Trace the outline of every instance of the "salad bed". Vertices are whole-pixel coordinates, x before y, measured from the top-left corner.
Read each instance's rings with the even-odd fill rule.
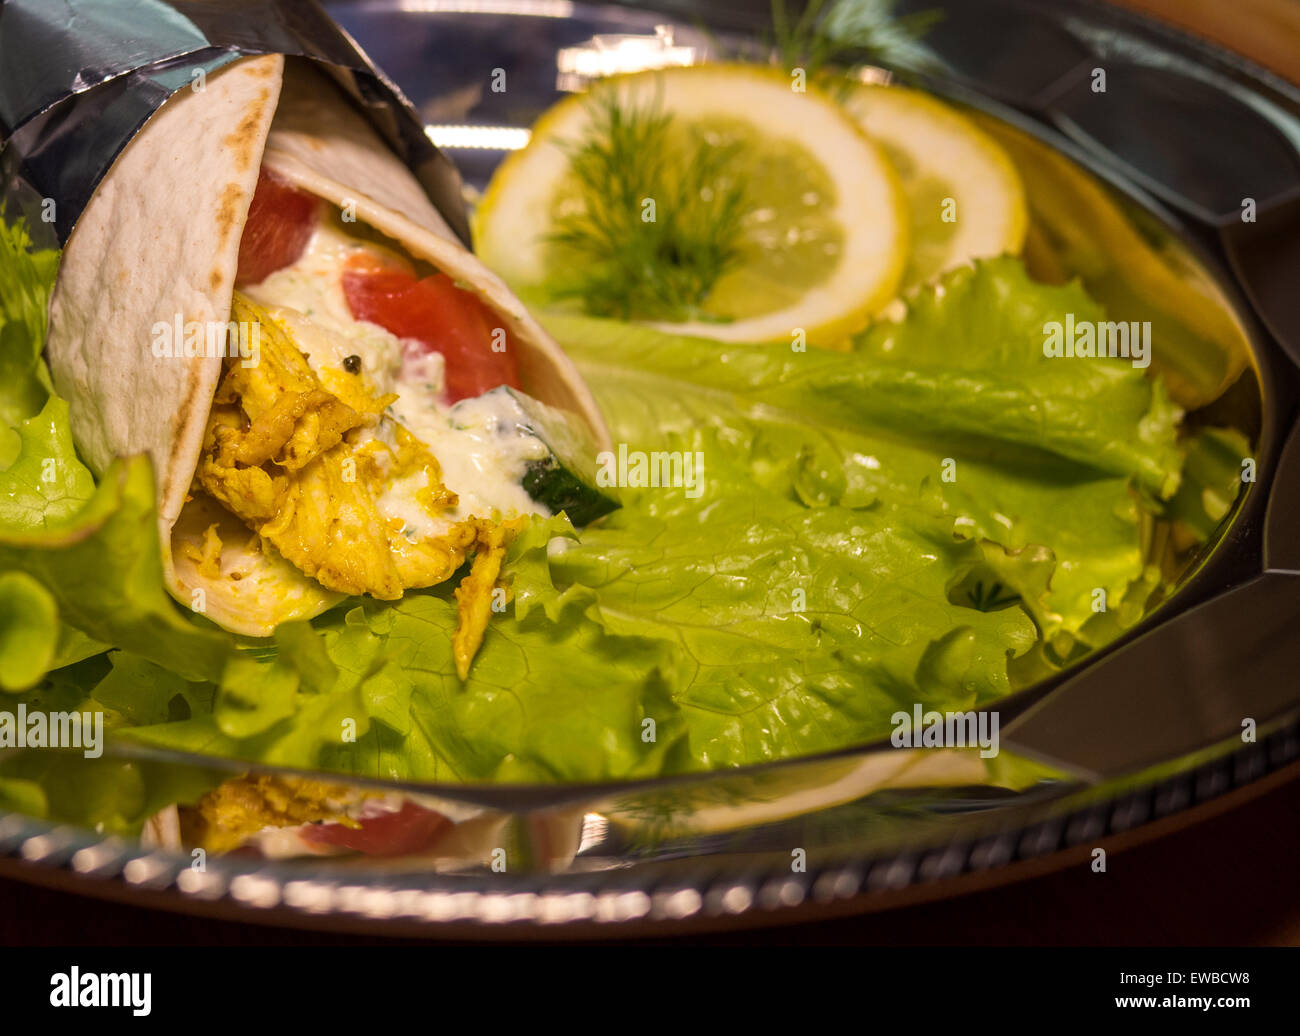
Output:
[[[110,737],[177,752],[385,779],[439,782],[582,782],[658,776],[744,766],[864,744],[889,736],[896,713],[977,709],[1076,663],[1140,620],[1176,582],[1169,541],[1184,560],[1212,537],[1236,496],[1249,446],[1240,431],[1182,418],[1220,395],[1246,362],[1227,360],[1214,304],[1173,275],[1080,172],[1059,175],[1012,133],[994,144],[964,115],[920,94],[859,85],[854,98],[884,134],[874,181],[890,219],[828,228],[804,210],[837,201],[820,157],[789,145],[774,164],[762,138],[718,122],[711,90],[686,91],[688,105],[707,101],[696,134],[660,113],[606,111],[605,141],[567,141],[574,166],[560,165],[560,202],[589,194],[534,251],[556,257],[600,245],[589,265],[549,262],[568,277],[513,284],[578,367],[600,404],[617,450],[613,513],[578,532],[564,515],[530,519],[502,566],[509,607],[493,617],[468,679],[457,675],[455,580],[390,602],[353,597],[310,622],[284,622],[270,639],[239,638],[174,603],[164,586],[149,460],[121,457],[98,482],[76,454],[67,414],[41,358],[58,255],[33,251],[21,221],[0,225],[0,689],[4,710],[102,710]],[[0,807],[131,833],[162,806],[191,802],[220,779],[196,766],[50,752],[0,753]],[[739,160],[771,202],[795,174],[817,205],[788,205],[817,247],[883,249],[881,268],[792,335],[762,343],[728,340],[745,315],[712,311],[717,283],[749,285],[728,298],[798,307],[843,272],[833,262],[792,281],[778,226],[756,235],[739,213],[761,207],[737,185],[727,157]],[[1046,329],[1124,319],[1151,316],[1156,357],[1150,369],[1122,357],[1051,355]],[[654,227],[634,250],[620,243],[645,223],[643,194],[660,176],[660,197],[692,199],[688,214]],[[877,152],[827,96],[842,155]],[[626,460],[658,458],[688,478],[643,478]],[[942,218],[951,188],[977,217],[957,228]],[[746,88],[786,90],[781,72],[741,72]],[[1188,339],[1168,310],[1213,311]],[[502,255],[522,249],[515,217],[502,222]],[[1105,306],[1072,275],[1109,285]],[[642,163],[655,142],[684,151]],[[692,163],[690,148],[714,148],[716,163]],[[604,186],[628,165],[642,180]],[[499,222],[511,206],[488,191]],[[881,318],[880,304],[909,289]],[[707,133],[737,138],[719,149]]]
[[[54,257],[30,254],[19,230],[6,235],[3,354],[8,465],[0,474],[0,607],[6,619],[0,654],[8,706],[104,709],[112,736],[183,751],[372,776],[435,781],[585,781],[738,766],[880,739],[898,709],[964,709],[989,702],[1105,643],[1142,614],[1160,581],[1144,552],[1142,533],[1180,481],[1179,413],[1157,382],[1124,360],[1044,357],[1042,325],[1067,313],[1100,320],[1103,314],[1078,285],[1037,285],[1014,257],[959,269],[916,297],[902,323],[875,325],[847,352],[732,345],[572,314],[542,315],[597,392],[615,440],[633,449],[690,452],[703,458],[700,486],[618,488],[622,510],[578,536],[563,517],[536,519],[510,552],[512,607],[494,620],[468,682],[458,680],[450,644],[457,611],[450,591],[415,592],[398,602],[350,601],[310,623],[285,624],[271,643],[240,640],[182,612],[163,591],[147,460],[123,459],[97,486],[74,452],[63,403],[51,393],[39,354]],[[198,775],[158,764],[25,752],[3,761],[0,794],[7,805],[125,830],[187,791]]]

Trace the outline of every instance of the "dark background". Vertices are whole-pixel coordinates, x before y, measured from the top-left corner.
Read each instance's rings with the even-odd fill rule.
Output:
[[[893,945],[1300,946],[1300,776],[1298,772],[1286,783],[1220,815],[1137,847],[1109,853],[1107,873],[1095,874],[1084,864],[1003,887],[862,917],[746,932],[689,937],[692,945]],[[0,879],[0,946],[215,945],[219,946],[376,945],[398,941],[318,932],[307,933],[252,924],[210,920],[110,903]],[[1283,0],[1120,0],[1124,5],[1158,16],[1244,53],[1294,81],[1300,81],[1300,2]]]

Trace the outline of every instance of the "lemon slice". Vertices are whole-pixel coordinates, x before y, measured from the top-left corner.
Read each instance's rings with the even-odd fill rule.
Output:
[[[1000,146],[967,116],[924,93],[896,86],[856,85],[845,94],[844,107],[885,152],[900,176],[908,201],[912,248],[900,288],[904,293],[947,270],[976,258],[1020,253],[1028,224],[1024,189],[1014,164]]]
[[[604,81],[597,89],[614,91],[622,109],[669,114],[677,143],[732,149],[728,175],[744,187],[736,259],[716,279],[698,305],[702,318],[670,323],[646,320],[665,330],[731,341],[790,341],[801,332],[810,345],[838,345],[895,296],[907,257],[907,207],[900,183],[884,155],[834,100],[814,87],[796,91],[792,78],[777,70],[745,65],[719,64],[641,72]],[[582,256],[558,250],[551,236],[557,217],[576,195],[570,156],[592,132],[596,109],[589,97],[575,96],[559,102],[535,124],[530,144],[500,166],[475,216],[476,244],[481,257],[526,298],[544,298],[557,269],[580,262]]]

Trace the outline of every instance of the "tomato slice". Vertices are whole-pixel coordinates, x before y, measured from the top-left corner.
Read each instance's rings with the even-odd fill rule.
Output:
[[[259,283],[274,272],[290,265],[300,257],[309,242],[316,225],[319,200],[314,195],[300,190],[274,173],[261,169],[240,244],[236,280],[236,287]]]
[[[441,814],[405,800],[400,810],[361,818],[357,828],[335,823],[304,825],[300,830],[301,837],[308,842],[340,846],[374,856],[395,856],[413,853],[428,849],[452,826],[450,820]]]
[[[407,355],[437,352],[444,357],[447,402],[473,397],[502,385],[521,388],[513,344],[495,316],[477,296],[456,286],[448,275],[440,273],[421,278],[401,267],[386,265],[367,253],[356,253],[348,260],[342,278],[343,290],[353,318],[377,324],[398,337],[418,343]]]

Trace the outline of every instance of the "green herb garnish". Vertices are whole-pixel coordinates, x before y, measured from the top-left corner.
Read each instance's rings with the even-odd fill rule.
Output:
[[[550,288],[557,298],[578,299],[592,315],[620,318],[677,321],[710,318],[701,309],[715,283],[741,256],[746,205],[741,141],[712,142],[698,126],[681,127],[657,103],[640,107],[626,106],[611,88],[592,96],[592,122],[585,139],[570,145],[570,168],[577,194],[564,198],[548,240],[560,250]]]
[[[935,56],[920,40],[943,15],[939,10],[928,10],[895,17],[896,0],[817,0],[809,0],[798,18],[792,19],[783,0],[772,0],[772,16],[777,58],[785,68],[802,68],[810,75],[822,72],[830,65],[847,63],[850,68],[874,61],[890,67],[917,71],[924,70],[935,64]]]

